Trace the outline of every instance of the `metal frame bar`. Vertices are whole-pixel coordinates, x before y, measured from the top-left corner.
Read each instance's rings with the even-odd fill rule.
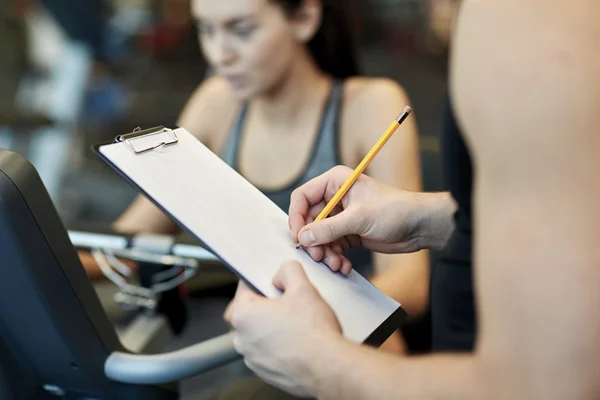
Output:
[[[157,384],[173,382],[189,378],[241,358],[234,348],[233,341],[233,333],[228,333],[179,350],[161,354],[149,355],[129,354],[121,352],[114,352],[107,359],[104,367],[105,373],[108,378],[119,382],[137,384]]]

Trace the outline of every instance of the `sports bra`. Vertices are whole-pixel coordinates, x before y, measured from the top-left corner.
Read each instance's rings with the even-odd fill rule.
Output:
[[[258,188],[279,207],[287,213],[289,209],[291,193],[298,187],[341,163],[338,141],[339,137],[339,125],[341,106],[343,98],[343,81],[334,80],[327,99],[322,115],[318,134],[313,145],[309,161],[300,175],[290,184],[283,188],[275,190],[267,190]],[[221,157],[226,163],[239,172],[239,148],[244,129],[244,125],[249,106],[245,103],[225,142]],[[367,276],[372,272],[372,253],[365,249],[352,249],[347,255],[357,272]]]

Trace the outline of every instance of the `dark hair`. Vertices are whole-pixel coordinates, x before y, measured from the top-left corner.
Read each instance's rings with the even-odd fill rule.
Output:
[[[320,69],[336,78],[343,79],[360,74],[351,19],[349,0],[321,0],[322,8],[322,18],[320,27],[314,36],[308,44],[310,52]],[[273,0],[288,14],[292,14],[303,4],[304,0]]]

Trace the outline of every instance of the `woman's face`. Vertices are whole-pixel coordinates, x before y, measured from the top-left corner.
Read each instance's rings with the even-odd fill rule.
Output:
[[[293,61],[295,55],[302,43],[298,42],[294,33],[294,27],[279,6],[270,0],[192,0],[192,12],[197,21],[201,45],[205,56],[215,72],[227,80],[236,96],[243,99],[262,94],[276,85]]]

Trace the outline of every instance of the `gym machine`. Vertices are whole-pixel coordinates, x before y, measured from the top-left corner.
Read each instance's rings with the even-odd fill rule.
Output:
[[[132,238],[111,247],[98,242],[84,244],[90,237],[66,230],[35,168],[23,156],[7,150],[0,151],[0,398],[9,400],[48,399],[178,399],[178,380],[186,379],[240,358],[233,347],[231,334],[227,334],[169,353],[147,354],[158,349],[155,340],[141,339],[144,333],[155,336],[164,329],[164,317],[152,312],[154,296],[169,285],[178,284],[177,280],[195,273],[194,259],[211,257],[210,253],[194,248],[172,245],[167,256],[158,251],[145,252],[145,256],[161,262],[170,261],[175,270],[166,273],[150,287],[137,287],[127,281],[126,272],[118,275],[118,256],[132,255],[130,247],[157,246],[164,238],[137,237],[146,241],[144,245],[130,246]],[[118,282],[121,303],[143,310],[133,323],[134,335],[127,328],[119,332],[111,323],[79,259],[73,241],[94,250],[99,259],[105,259],[104,271]]]

